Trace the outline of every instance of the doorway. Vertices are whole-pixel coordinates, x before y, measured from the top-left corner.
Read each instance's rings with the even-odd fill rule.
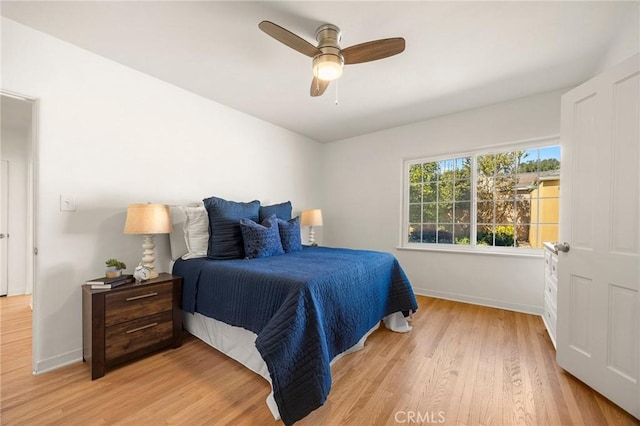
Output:
[[[7,296],[32,294],[35,280],[35,193],[36,113],[37,103],[34,99],[1,90],[0,95],[0,158],[2,166],[2,174],[0,174],[0,189],[2,193],[2,205],[0,210],[0,296]]]

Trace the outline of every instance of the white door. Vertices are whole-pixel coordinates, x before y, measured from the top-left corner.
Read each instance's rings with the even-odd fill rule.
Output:
[[[8,257],[8,188],[9,165],[7,160],[1,160],[0,185],[1,198],[0,211],[0,296],[7,295],[8,289],[8,265],[7,261]]]
[[[636,417],[640,419],[640,351],[639,347],[640,335],[640,171],[640,56],[636,54],[621,64],[565,94],[562,98],[561,144],[562,148],[560,240],[570,245],[569,252],[560,252],[558,260],[557,361],[560,366]]]

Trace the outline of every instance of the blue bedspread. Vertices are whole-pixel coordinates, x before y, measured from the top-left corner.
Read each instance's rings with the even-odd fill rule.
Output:
[[[330,362],[337,355],[356,344],[369,330],[385,316],[398,311],[417,310],[417,304],[411,285],[395,257],[388,253],[320,247],[305,247],[302,251],[258,259],[217,261],[206,259],[179,260],[174,264],[173,273],[183,277],[183,310],[190,313],[197,312],[228,324],[243,327],[257,334],[256,346],[269,369],[275,398],[282,420],[287,424],[292,424],[323,404],[326,400],[331,386]]]

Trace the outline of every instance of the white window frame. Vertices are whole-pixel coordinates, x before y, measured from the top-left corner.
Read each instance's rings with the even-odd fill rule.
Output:
[[[500,246],[482,246],[476,245],[477,231],[477,180],[478,176],[477,165],[477,157],[484,155],[513,151],[533,149],[561,145],[559,134],[547,137],[484,147],[471,151],[451,153],[434,156],[425,156],[403,160],[402,197],[402,216],[400,232],[400,243],[397,248],[401,250],[431,251],[504,255],[534,257],[539,257],[543,255],[543,248],[531,248]],[[407,231],[409,224],[409,171],[412,164],[434,162],[465,157],[471,157],[471,177],[472,181],[471,188],[471,215],[470,244],[413,243],[409,242]],[[561,157],[561,168],[563,162]]]

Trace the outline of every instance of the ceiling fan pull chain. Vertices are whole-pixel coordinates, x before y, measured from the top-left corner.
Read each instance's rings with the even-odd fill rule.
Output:
[[[335,105],[337,106],[339,105],[338,96],[338,81],[335,81]]]

